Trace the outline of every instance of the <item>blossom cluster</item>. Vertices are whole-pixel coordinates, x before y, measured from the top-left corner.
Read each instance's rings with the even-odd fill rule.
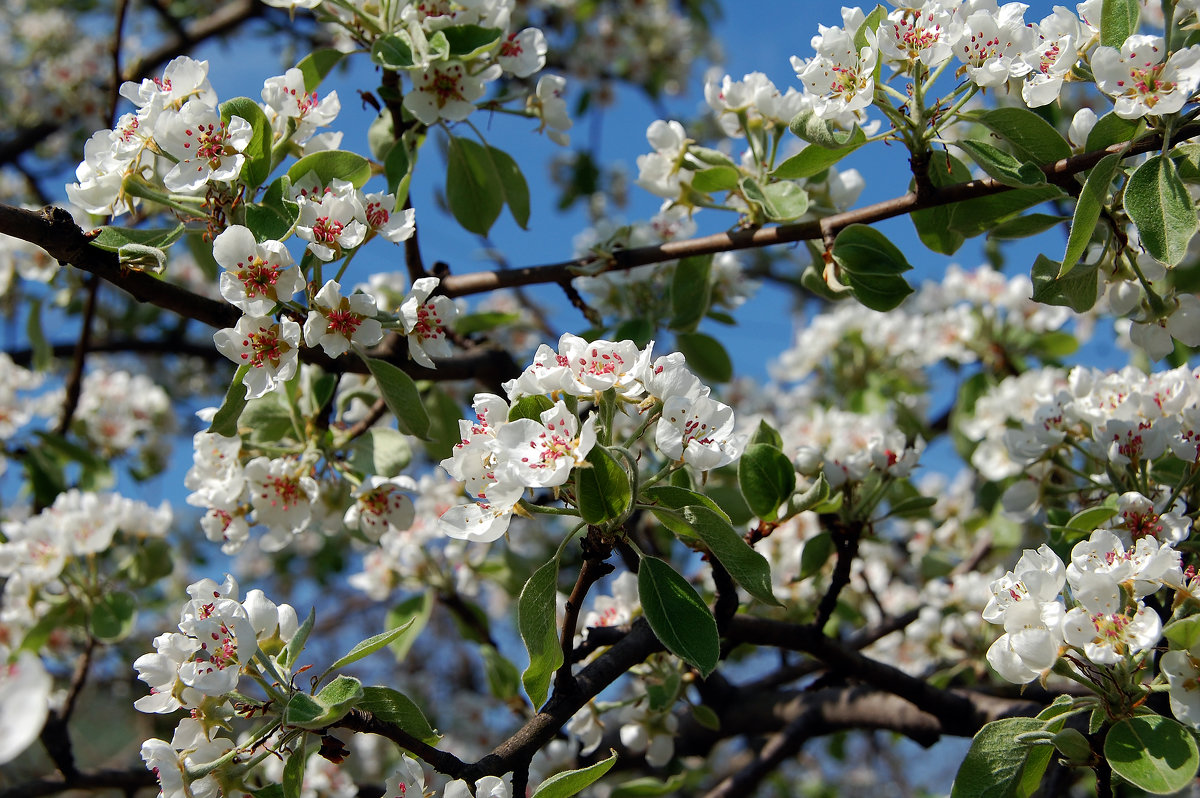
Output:
[[[622,401],[622,407],[655,408],[659,414],[654,433],[655,447],[668,462],[681,462],[703,472],[735,461],[745,446],[746,436],[734,432],[733,409],[710,396],[710,389],[687,369],[683,356],[677,353],[651,360],[653,343],[641,350],[631,341],[588,340],[564,333],[555,349],[543,344],[520,376],[504,384],[508,399],[492,394],[477,394],[474,403],[476,421],[460,420],[461,440],[441,466],[478,501],[453,507],[441,516],[439,528],[449,536],[484,543],[504,536],[515,507],[527,489],[556,488],[566,485],[574,468],[583,464],[597,440],[597,417],[593,411],[581,422],[566,400],[593,399],[610,390]],[[509,419],[510,402],[546,395],[557,398],[537,418]]]
[[[1067,566],[1047,545],[1024,552],[1016,567],[991,584],[992,597],[983,613],[984,620],[1005,626],[1005,633],[988,649],[987,660],[1003,678],[1016,683],[1030,682],[1055,665],[1067,648],[1096,666],[1112,665],[1151,649],[1161,637],[1162,623],[1156,610],[1143,601],[1163,587],[1176,588],[1184,586],[1179,553],[1169,540],[1161,540],[1150,533],[1136,536],[1100,528],[1073,547]],[[1065,584],[1070,586],[1070,609],[1062,594]]]

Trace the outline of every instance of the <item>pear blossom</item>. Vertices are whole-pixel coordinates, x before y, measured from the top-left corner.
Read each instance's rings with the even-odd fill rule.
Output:
[[[296,224],[296,234],[309,243],[307,249],[322,261],[329,262],[362,244],[367,235],[366,210],[356,189],[347,181],[336,179],[322,190],[307,191],[308,183],[299,181],[292,189],[300,191],[296,199],[300,207],[300,214]]]
[[[319,491],[316,481],[306,473],[306,468],[293,457],[271,458],[261,456],[251,459],[244,468],[250,497],[257,522],[269,526],[273,535],[263,543],[279,549],[286,544],[290,536],[303,530],[309,522]]]
[[[564,95],[566,84],[565,79],[557,75],[543,75],[539,79],[534,92],[527,100],[527,110],[541,120],[539,131],[544,130],[550,139],[561,146],[568,146],[571,137],[565,132],[572,128],[573,122],[569,116]]]
[[[249,122],[238,116],[232,116],[226,125],[217,109],[197,99],[189,99],[178,111],[164,110],[155,124],[155,138],[161,149],[177,162],[163,177],[164,184],[169,191],[188,193],[199,192],[210,181],[231,183],[236,180],[245,161],[243,151],[252,138],[253,130]]]
[[[352,346],[365,347],[378,343],[383,337],[382,324],[375,318],[377,310],[374,298],[368,294],[357,292],[342,297],[340,284],[334,280],[328,280],[318,293],[313,297],[311,307],[303,329],[305,343],[311,347],[320,346],[329,357],[337,357],[349,351]]]
[[[184,477],[184,485],[193,492],[187,497],[187,503],[193,506],[213,508],[231,508],[241,500],[245,489],[245,479],[239,457],[241,449],[241,438],[202,431],[193,436],[193,465]]]
[[[368,193],[363,197],[364,213],[370,232],[381,236],[392,243],[397,244],[410,238],[415,231],[415,210],[411,208],[396,211],[396,197],[389,193]]]
[[[296,127],[291,137],[298,142],[305,142],[314,134],[317,128],[330,125],[340,112],[340,103],[336,90],[319,100],[316,92],[306,92],[303,72],[297,68],[290,68],[284,75],[268,78],[264,83],[261,96],[271,118],[273,129],[277,135],[284,135],[289,122],[295,120]],[[309,2],[313,0],[287,0],[295,8],[297,3]],[[303,5],[299,7],[315,7],[321,0],[315,0],[312,5]]]
[[[4,661],[0,668],[0,763],[6,763],[16,758],[33,742],[38,739],[49,713],[50,697],[53,681],[36,654],[23,650],[14,661],[8,661],[8,652],[0,648],[0,656]]]
[[[1179,112],[1200,85],[1200,46],[1194,45],[1166,56],[1164,38],[1157,36],[1134,34],[1127,39],[1119,50],[1101,45],[1092,52],[1090,63],[1098,88],[1114,99],[1114,113],[1123,119],[1136,119],[1148,115],[1169,114]]]
[[[987,651],[986,659],[1001,676],[1010,682],[1022,684],[1037,678],[1057,661],[1062,643],[1061,628],[1064,612],[1063,604],[1057,602],[1020,602],[1011,606],[1004,616],[1005,633],[998,638]]]
[[[741,455],[747,441],[745,434],[734,434],[733,408],[706,396],[690,399],[685,396],[674,396],[666,400],[655,433],[655,443],[660,452],[669,459],[683,462],[704,471],[733,462]]]
[[[1175,298],[1175,306],[1166,317],[1144,322],[1135,322],[1130,326],[1129,335],[1134,345],[1142,349],[1153,359],[1157,360],[1167,356],[1174,350],[1174,339],[1190,346],[1200,346],[1200,299],[1193,294],[1178,294]]]
[[[304,278],[285,246],[280,241],[268,240],[260,243],[249,229],[240,225],[231,225],[213,240],[213,257],[224,270],[220,277],[221,296],[250,316],[268,316],[278,304],[289,300],[304,287]]]
[[[155,651],[138,657],[133,664],[139,679],[148,685],[151,693],[134,701],[134,707],[141,712],[163,714],[174,712],[184,706],[195,706],[202,700],[203,694],[193,688],[186,686],[179,678],[180,668],[195,655],[200,647],[200,641],[191,636],[176,632],[167,632],[153,639]]]
[[[1026,80],[1022,85],[1022,98],[1029,107],[1040,107],[1055,101],[1061,92],[1064,81],[1078,59],[1077,49],[1082,39],[1082,27],[1078,18],[1063,6],[1056,6],[1053,13],[1042,20],[1035,28],[1034,41],[1021,58],[1031,67]]]
[[[1155,611],[1138,602],[1132,615],[1120,612],[1091,612],[1087,609],[1078,607],[1067,612],[1063,620],[1063,635],[1066,643],[1082,650],[1091,662],[1102,665],[1112,665],[1128,656],[1150,648],[1158,641],[1161,634],[1161,620]]]
[[[647,191],[668,199],[676,199],[691,181],[691,171],[680,168],[690,142],[681,124],[676,121],[665,121],[660,119],[655,121],[648,127],[646,137],[654,152],[638,156],[637,163],[639,173],[636,183]]]
[[[419,364],[428,368],[436,368],[432,357],[448,357],[454,351],[443,327],[457,315],[457,309],[448,297],[441,295],[429,297],[441,281],[433,277],[424,277],[416,280],[398,310],[403,329],[407,337],[411,357]]]
[[[497,431],[496,442],[501,466],[512,479],[527,487],[554,487],[565,483],[574,467],[581,465],[596,442],[596,416],[591,413],[581,426],[577,417],[567,409],[563,402],[559,401],[551,408],[540,414],[540,422],[527,418],[516,419],[504,425]]]
[[[875,87],[874,73],[879,54],[877,31],[866,30],[866,43],[862,48],[855,46],[855,39],[863,20],[862,9],[843,9],[844,28],[819,26],[819,35],[813,37],[812,44],[817,53],[813,58],[805,60],[792,55],[791,64],[807,93],[813,96],[812,111],[822,119],[834,120],[845,115],[863,111],[872,104]]]
[[[1068,139],[1075,149],[1081,151],[1085,147],[1088,136],[1098,120],[1097,116],[1094,110],[1085,107],[1078,110],[1074,115],[1068,130]],[[1122,282],[1113,285],[1127,285]]]
[[[469,798],[473,795],[477,798],[512,798],[510,775],[506,774],[503,778],[495,776],[486,776],[479,779],[475,782],[473,791],[468,782],[461,780],[454,780],[447,784],[443,793],[443,798]]]
[[[932,69],[949,60],[953,54],[949,41],[949,31],[952,15],[944,3],[934,1],[917,8],[902,8],[892,11],[878,29],[878,42],[881,55],[886,62],[904,71],[910,70],[912,64],[919,60],[925,67]]]
[[[1200,728],[1200,646],[1187,650],[1172,650],[1163,654],[1159,662],[1159,668],[1168,680],[1168,696],[1172,713],[1181,722],[1195,728]]]
[[[133,169],[132,159],[117,156],[113,131],[103,130],[92,135],[84,145],[84,160],[76,167],[76,182],[67,184],[66,191],[69,200],[86,212],[93,214],[117,216],[138,203],[138,198],[125,195],[123,182]]]
[[[531,27],[518,32],[511,33],[502,40],[495,58],[504,71],[520,78],[526,78],[541,70],[545,64],[548,47],[544,34],[540,29]]]
[[[209,61],[197,60],[187,56],[178,56],[168,63],[161,78],[144,78],[140,83],[124,82],[118,92],[140,109],[148,111],[151,119],[163,108],[178,109],[188,100],[195,99],[206,106],[215,107],[218,99],[208,78]]]
[[[214,341],[221,354],[238,364],[247,363],[250,367],[243,380],[247,399],[258,398],[274,390],[292,377],[298,366],[298,350],[300,343],[300,326],[286,317],[277,322],[269,317],[242,316],[234,328],[226,328],[214,333]]]
[[[415,518],[415,510],[412,500],[405,492],[417,492],[417,484],[411,477],[403,476],[388,478],[373,474],[354,490],[355,503],[346,510],[344,522],[347,527],[360,530],[368,539],[379,540],[382,535],[390,530],[400,531],[410,528]]]
[[[1025,24],[1023,16],[1027,7],[1024,3],[1010,2],[996,9],[994,3],[984,4],[992,7],[973,10],[964,18],[956,18],[950,34],[952,50],[964,64],[969,78],[980,88],[996,88],[1006,84],[1010,78],[1023,77],[1030,71],[1030,66],[1021,56],[1033,46],[1034,30]]]
[[[159,784],[161,798],[218,798],[223,794],[214,772],[198,778],[191,778],[187,772],[219,759],[235,747],[230,739],[219,737],[209,739],[200,720],[192,718],[186,718],[180,721],[170,743],[155,738],[145,741],[142,745],[140,754],[148,769],[154,773]]]
[[[425,69],[412,72],[413,89],[404,96],[403,105],[410,112],[424,125],[432,125],[440,120],[463,121],[476,109],[475,102],[483,97],[486,84],[500,77],[502,71],[500,65],[493,65],[475,74],[471,74],[466,64],[457,60],[432,62]]]

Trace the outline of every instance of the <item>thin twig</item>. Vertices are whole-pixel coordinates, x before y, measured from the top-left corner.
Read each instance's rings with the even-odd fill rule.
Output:
[[[62,410],[55,434],[62,436],[68,431],[81,396],[84,367],[90,339],[101,279],[95,275],[90,275],[86,287],[87,295],[78,340],[74,348],[72,366],[65,383],[65,392]]]
[[[863,531],[863,524],[859,522],[845,522],[835,517],[831,517],[827,522],[831,528],[831,536],[837,552],[836,562],[829,586],[819,602],[816,617],[813,623],[813,629],[822,630],[831,618],[841,591],[850,581],[852,563],[858,552],[859,539]]]
[[[571,673],[571,666],[573,662],[573,641],[580,611],[586,596],[591,587],[596,581],[613,572],[614,567],[605,561],[612,552],[612,546],[596,543],[589,534],[582,542],[585,556],[577,580],[565,606],[565,615],[561,635],[561,642],[563,661],[555,676],[554,689],[556,693],[573,689],[574,685]]]

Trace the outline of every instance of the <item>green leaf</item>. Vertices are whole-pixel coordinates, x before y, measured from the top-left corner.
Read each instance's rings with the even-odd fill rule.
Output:
[[[361,188],[371,176],[371,165],[367,159],[354,152],[331,150],[312,153],[301,158],[288,169],[287,176],[293,185],[299,182],[301,178],[310,173],[314,174],[320,186],[328,186],[334,178],[349,181],[356,188]]]
[[[1059,277],[1062,265],[1042,255],[1038,255],[1032,269],[1033,299],[1041,303],[1070,307],[1080,313],[1085,312],[1095,305],[1098,294],[1098,264],[1074,268],[1067,276]]]
[[[1195,739],[1190,731],[1176,720],[1158,715],[1148,714],[1117,721],[1107,732],[1104,747],[1104,755],[1115,773],[1136,787],[1152,794],[1170,794],[1184,789],[1192,783],[1200,766],[1200,756]]]
[[[1045,176],[1035,164],[1027,162],[1023,163],[1013,156],[985,142],[968,139],[963,139],[956,142],[957,146],[966,152],[985,173],[1006,185],[1018,188],[1045,184]]]
[[[676,333],[675,342],[677,350],[683,354],[689,368],[704,381],[721,383],[731,381],[733,374],[733,364],[724,346],[716,339],[704,333],[696,332]]]
[[[1147,252],[1157,260],[1169,266],[1177,265],[1186,255],[1189,242],[1196,231],[1197,221],[1196,207],[1186,187],[1180,179],[1172,160],[1161,155],[1155,155],[1139,166],[1130,177],[1126,185],[1124,198],[1126,211],[1137,227],[1141,241]]]
[[[527,182],[516,161],[504,151],[490,146],[486,150],[491,157],[503,191],[504,199],[516,223],[523,229],[527,229],[530,212],[530,194]]]
[[[489,690],[495,698],[503,701],[517,696],[519,691],[520,679],[516,666],[491,645],[483,645],[480,650],[484,663],[485,676],[489,685]]]
[[[672,485],[657,485],[645,490],[645,499],[653,505],[660,505],[671,510],[680,510],[689,506],[703,506],[717,514],[728,523],[730,517],[709,497],[684,487]],[[652,505],[651,510],[662,524],[675,533],[685,538],[695,537],[696,533],[680,514],[656,509]]]
[[[616,762],[617,756],[615,750],[610,749],[611,757],[582,769],[561,772],[552,776],[541,783],[533,794],[532,798],[568,798],[577,794],[595,782],[608,772]]]
[[[460,335],[470,335],[478,333],[491,331],[519,321],[521,317],[520,312],[490,311],[483,311],[459,316],[454,321],[454,331]]]
[[[1118,514],[1116,508],[1102,505],[1084,509],[1073,515],[1065,526],[1069,530],[1077,533],[1081,536],[1089,536],[1096,530],[1100,528]]]
[[[1024,794],[1022,777],[1031,754],[1032,747],[1015,742],[1016,735],[1046,729],[1046,722],[1035,718],[1008,718],[988,723],[975,735],[970,748],[957,773],[952,789],[951,798],[1002,798]],[[1043,746],[1048,750],[1052,750],[1050,746]]]
[[[41,318],[42,302],[41,298],[34,298],[28,301],[29,309],[25,327],[26,334],[30,341],[32,352],[32,366],[34,371],[42,372],[49,369],[53,360],[53,348],[45,337]]]
[[[315,696],[310,696],[304,693],[295,693],[288,701],[283,712],[283,721],[285,725],[312,730],[323,729],[341,719],[363,699],[365,692],[361,682],[353,677],[340,675]]]
[[[103,594],[97,601],[92,609],[91,626],[93,634],[102,641],[112,643],[124,639],[132,632],[137,614],[137,598],[129,591],[110,591]]]
[[[385,69],[394,70],[402,70],[412,68],[416,63],[411,40],[407,33],[399,34],[388,34],[377,38],[372,45],[370,53],[371,60],[377,65]]]
[[[246,224],[254,234],[257,241],[282,240],[288,236],[299,216],[299,205],[290,199],[291,182],[286,173],[273,181],[266,190],[259,204],[249,204],[246,208]]]
[[[1010,106],[990,110],[980,114],[979,119],[984,126],[1008,142],[1013,148],[1018,160],[1039,166],[1048,164],[1072,156],[1071,147],[1056,128],[1036,113],[1023,107]]]
[[[252,99],[244,97],[237,97],[220,104],[219,110],[222,121],[227,125],[234,116],[240,117],[250,124],[253,132],[250,140],[242,151],[246,159],[241,170],[240,179],[251,189],[257,188],[266,180],[271,171],[271,146],[273,135],[270,123],[261,107]]]
[[[997,194],[974,198],[958,204],[954,209],[951,219],[953,229],[968,238],[987,232],[997,224],[1027,209],[1064,196],[1063,192],[1056,186],[1049,185],[1040,187],[1012,190]]]
[[[1104,149],[1114,144],[1123,143],[1132,139],[1142,124],[1142,119],[1125,119],[1110,111],[1099,118],[1087,136],[1084,148],[1086,152]]]
[[[409,152],[407,144],[403,141],[395,141],[388,150],[384,162],[384,174],[387,180],[388,192],[395,195],[395,208],[402,209],[406,198],[414,164]]]
[[[403,630],[401,635],[389,643],[389,648],[398,662],[402,662],[407,656],[412,646],[430,619],[434,603],[434,594],[429,590],[425,590],[406,599],[390,609],[385,618],[385,626],[389,629],[399,628]]]
[[[741,175],[741,170],[731,166],[715,166],[695,171],[692,177],[690,187],[696,191],[705,194],[711,194],[715,192],[730,191],[737,188]]]
[[[900,250],[882,233],[866,225],[853,224],[840,231],[833,244],[832,255],[843,270],[843,280],[853,291],[856,298],[867,307],[881,311],[893,310],[913,291],[910,285],[899,275],[912,268]]]
[[[772,593],[770,567],[765,557],[753,549],[732,526],[723,514],[702,505],[681,508],[680,513],[682,517],[734,580],[756,598],[769,605],[782,606]]]
[[[400,431],[424,439],[429,431],[430,421],[415,383],[406,373],[392,364],[382,360],[366,357],[365,360],[369,370],[376,381],[385,403],[396,418]]]
[[[1120,164],[1120,157],[1116,154],[1110,154],[1101,159],[1090,172],[1082,189],[1074,210],[1068,241],[1059,274],[1060,277],[1071,271],[1083,255],[1092,238],[1107,200],[1108,192]]]
[[[670,297],[673,316],[669,324],[670,329],[686,332],[693,331],[703,318],[710,304],[711,290],[711,268],[713,256],[690,256],[680,260],[675,269],[672,282]]]
[[[581,517],[589,524],[598,525],[623,519],[630,509],[633,500],[630,476],[605,447],[598,444],[591,449],[586,458],[591,467],[576,469],[576,493],[578,509]]]
[[[1101,45],[1119,49],[1131,35],[1137,32],[1138,28],[1140,10],[1137,0],[1103,0],[1101,9],[1100,30]]]
[[[831,533],[823,532],[803,542],[801,554],[800,571],[796,581],[802,581],[817,573],[822,569],[834,552],[834,546]]]
[[[718,714],[708,705],[701,704],[699,705],[693,705],[691,709],[693,718],[702,726],[711,730],[716,731],[720,731],[720,719]]]
[[[561,645],[556,632],[557,559],[553,559],[537,569],[524,585],[518,599],[517,615],[519,631],[529,656],[529,665],[522,675],[522,683],[534,707],[539,708],[545,703],[553,674],[560,668],[564,661]]]
[[[752,444],[768,444],[782,450],[783,446],[781,435],[768,423],[766,419],[761,419],[759,424],[750,442]]]
[[[818,175],[856,150],[865,142],[865,135],[863,141],[837,149],[829,149],[816,144],[809,144],[798,153],[787,159],[776,167],[771,174],[772,178],[779,180],[790,179],[804,179]]]
[[[789,504],[788,513],[792,515],[814,508],[829,499],[830,493],[830,487],[823,473],[820,473],[812,485],[801,493],[796,495]]]
[[[133,243],[164,250],[180,238],[186,230],[185,226],[181,223],[172,228],[160,228],[150,229],[103,226],[97,236],[91,240],[91,244],[100,249],[111,252],[119,252],[123,246]]]
[[[650,777],[634,779],[615,786],[609,798],[647,798],[655,796],[673,795],[680,791],[686,780],[683,774],[672,775],[665,783]]]
[[[151,538],[141,543],[127,565],[127,576],[132,587],[139,588],[147,587],[157,581],[170,575],[174,569],[173,548],[170,543],[162,539]]]
[[[370,637],[358,643],[326,669],[325,674],[341,668],[358,661],[386,647],[401,636],[414,621],[410,619],[408,622],[396,627]]]
[[[648,319],[639,317],[627,319],[621,322],[614,331],[614,339],[619,341],[624,340],[632,340],[638,348],[645,348],[653,338],[656,330],[655,325]]]
[[[940,254],[951,255],[961,247],[966,237],[954,230],[951,223],[957,206],[953,204],[946,204],[915,211],[909,215],[920,239],[929,249]],[[961,161],[947,154],[934,153],[930,159],[927,175],[931,185],[939,188],[969,181],[972,174]]]
[[[1169,640],[1173,649],[1187,650],[1200,643],[1200,615],[1193,615],[1171,622],[1163,628],[1163,636]]]
[[[752,178],[746,177],[741,180],[742,192],[747,199],[760,207],[768,219],[776,221],[791,221],[806,213],[809,204],[807,192],[798,185],[791,182],[780,182],[770,183],[764,186]]]
[[[408,437],[393,428],[377,427],[369,430],[354,441],[351,446],[350,464],[361,472],[388,477],[398,476],[412,460],[412,453]]]
[[[1018,239],[1039,234],[1060,224],[1069,221],[1070,217],[1048,214],[1034,213],[1014,217],[999,224],[988,231],[987,236],[992,239],[1007,240]]]
[[[738,482],[749,507],[756,516],[768,521],[776,521],[779,507],[791,497],[796,485],[795,471],[791,461],[780,449],[770,444],[758,443],[747,446],[738,463]]]
[[[850,131],[839,130],[835,125],[819,117],[809,108],[797,114],[790,122],[789,127],[793,134],[804,140],[821,147],[832,150],[853,149],[865,143],[866,137],[860,127],[856,126]]]
[[[500,40],[503,34],[502,30],[498,28],[491,28],[474,25],[460,25],[440,29],[449,46],[448,53],[449,57],[465,61],[473,59],[493,48]]]
[[[140,244],[130,244],[122,245],[118,253],[118,259],[122,268],[157,274],[161,274],[166,268],[166,254],[160,249]]]
[[[301,734],[296,741],[295,747],[289,755],[284,765],[281,785],[283,798],[300,798],[307,759],[306,752],[306,735]]]
[[[307,641],[315,622],[315,609],[310,609],[310,613],[286,645],[281,660],[284,665],[288,667],[294,666]]]
[[[238,437],[238,420],[247,403],[243,380],[249,369],[249,364],[242,364],[237,370],[223,402],[214,416],[207,431],[227,437]]]
[[[329,74],[345,54],[336,48],[325,48],[317,50],[305,56],[298,62],[297,66],[302,72],[304,79],[305,91],[310,93],[316,90],[325,77]]]
[[[486,147],[470,139],[450,136],[446,181],[446,197],[450,210],[460,225],[469,231],[481,235],[486,235],[497,218],[505,202],[505,189],[494,161]]]
[[[405,695],[391,688],[379,686],[366,686],[363,697],[358,703],[358,709],[369,713],[382,721],[394,724],[408,734],[430,745],[436,745],[441,738],[430,726],[420,708]]]
[[[646,618],[653,632],[668,650],[699,670],[705,678],[715,669],[720,655],[720,644],[715,620],[706,604],[702,601],[692,586],[667,563],[655,557],[642,557],[638,575],[639,595]]]

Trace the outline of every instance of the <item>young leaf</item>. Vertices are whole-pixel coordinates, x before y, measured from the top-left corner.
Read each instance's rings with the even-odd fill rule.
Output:
[[[372,61],[383,69],[396,70],[408,69],[414,66],[416,62],[410,37],[406,33],[403,35],[389,34],[376,38],[371,48],[370,55]]]
[[[1161,155],[1155,155],[1139,166],[1129,178],[1125,191],[1125,209],[1137,227],[1142,244],[1155,259],[1169,266],[1177,265],[1187,253],[1188,244],[1196,231],[1197,221],[1196,207],[1186,187],[1179,178],[1174,165],[1170,159]]]
[[[1172,794],[1184,789],[1193,781],[1200,763],[1200,756],[1195,738],[1190,731],[1176,720],[1159,715],[1149,714],[1127,718],[1117,722],[1108,730],[1104,745],[1104,755],[1114,772],[1134,786],[1153,794]]]
[[[527,182],[516,161],[503,150],[488,146],[487,153],[491,157],[503,191],[504,199],[514,220],[520,228],[527,229],[530,212],[530,195]]]
[[[250,189],[256,188],[264,182],[271,172],[271,153],[272,131],[270,123],[262,109],[257,103],[247,97],[236,97],[220,104],[221,119],[226,125],[235,116],[240,117],[250,124],[253,132],[251,139],[244,148],[245,161],[242,168],[240,178]]]
[[[782,606],[772,593],[770,567],[765,558],[746,543],[723,515],[704,506],[699,505],[681,508],[680,514],[696,535],[704,543],[733,579],[754,597],[767,604],[777,606]]]
[[[808,178],[821,173],[857,149],[866,141],[864,135],[864,141],[837,149],[828,149],[817,144],[809,144],[798,153],[778,165],[770,175],[777,180]]]
[[[938,254],[953,255],[962,245],[966,237],[953,229],[952,221],[956,208],[953,203],[915,211],[909,215],[919,236],[926,246]],[[972,174],[961,161],[947,154],[936,153],[930,158],[927,173],[930,184],[938,188],[969,181]]]
[[[790,460],[779,448],[769,444],[757,443],[747,447],[738,463],[738,483],[750,509],[760,518],[771,521],[776,520],[779,507],[791,497],[796,485],[795,469]]]
[[[149,229],[106,226],[99,228],[100,233],[91,240],[92,246],[111,252],[119,252],[122,247],[131,243],[140,244],[162,250],[167,248],[181,237],[187,228],[181,223],[172,228],[163,228]]]
[[[1038,255],[1032,269],[1033,299],[1042,303],[1070,307],[1080,313],[1085,312],[1095,305],[1098,295],[1098,264],[1073,268],[1068,275],[1060,277],[1061,264],[1042,255]]]
[[[913,290],[899,274],[912,268],[902,253],[884,234],[866,225],[854,224],[843,229],[836,237],[832,250],[833,257],[844,270],[844,279],[862,304],[874,310],[887,311],[896,308]]]
[[[281,661],[285,666],[290,667],[294,666],[299,656],[315,623],[315,609],[310,609],[310,612],[286,646]]]
[[[223,402],[213,418],[207,431],[227,437],[236,437],[238,433],[238,420],[247,403],[243,380],[249,369],[249,365],[243,364],[237,370]]]
[[[1140,119],[1131,120],[1120,117],[1114,112],[1109,112],[1098,119],[1096,123],[1088,133],[1084,147],[1084,151],[1092,151],[1106,148],[1112,144],[1123,143],[1130,140],[1134,137],[1142,123]]]
[[[369,370],[374,377],[387,406],[396,418],[400,431],[409,434],[424,438],[428,432],[430,421],[414,381],[400,369],[388,362],[373,358],[364,358]]]
[[[132,632],[137,614],[137,599],[131,592],[121,590],[106,592],[99,598],[92,609],[91,628],[94,635],[102,641],[111,643],[122,640]]]
[[[443,28],[441,31],[447,40],[449,57],[464,61],[473,59],[494,47],[499,41],[504,32],[498,28],[491,28],[474,25],[460,25]]]
[[[728,382],[733,377],[733,366],[731,358],[721,342],[703,332],[676,333],[676,349],[684,355],[689,368],[699,377],[707,382]]]
[[[1139,5],[1137,0],[1103,0],[1101,10],[1100,28],[1101,34],[1101,45],[1111,47],[1120,48],[1131,35],[1137,32],[1140,13]]]
[[[357,188],[361,188],[371,176],[371,165],[367,159],[356,153],[346,151],[329,150],[315,152],[303,157],[290,167],[286,175],[293,184],[310,172],[314,174],[320,185],[328,186],[333,179],[347,180]]]
[[[1035,164],[1027,162],[1023,163],[1013,156],[987,143],[970,139],[964,139],[957,142],[957,146],[964,150],[986,174],[1007,185],[1019,188],[1044,184],[1045,176]]]
[[[987,798],[991,796],[1007,796],[1016,794],[1032,750],[1031,746],[1023,745],[1014,741],[1018,734],[1046,729],[1046,722],[1035,718],[1008,718],[988,723],[975,735],[970,748],[957,773],[952,789],[951,798]]]
[[[687,581],[662,559],[643,556],[638,573],[638,589],[644,612],[651,629],[667,649],[700,671],[703,676],[708,676],[716,667],[720,653],[720,642],[715,621],[710,610]]]
[[[840,130],[831,123],[820,117],[809,108],[797,114],[790,122],[789,129],[800,138],[811,143],[827,149],[837,150],[861,146],[867,138],[861,128],[856,125],[851,131]]]
[[[669,324],[670,329],[686,332],[693,331],[703,318],[710,304],[712,255],[688,257],[680,260],[676,267],[673,277],[670,297],[673,316]]]
[[[576,489],[579,514],[587,523],[597,525],[622,519],[629,510],[633,499],[629,476],[625,470],[603,446],[595,445],[586,458],[592,467],[576,469]]]
[[[379,686],[366,686],[364,690],[364,695],[358,702],[357,707],[382,721],[394,724],[408,734],[431,745],[436,745],[440,739],[439,735],[432,729],[420,708],[405,695],[391,688]]]
[[[360,660],[387,646],[402,635],[414,621],[410,619],[408,622],[387,631],[383,632],[361,641],[326,669],[325,674],[341,668],[347,665]]]
[[[522,677],[522,683],[535,708],[540,707],[546,700],[552,676],[563,663],[563,653],[556,631],[557,559],[553,559],[537,569],[524,586],[518,599],[517,615],[519,632],[528,652],[530,662]]]
[[[1040,166],[1071,156],[1070,145],[1055,128],[1035,112],[1025,108],[1010,106],[987,111],[978,116],[981,123],[1012,145],[1018,160]]]
[[[822,532],[804,542],[801,553],[800,570],[797,580],[801,581],[819,572],[833,553],[834,547],[831,533]]]
[[[296,741],[295,747],[288,756],[283,769],[282,784],[282,792],[283,798],[301,798],[303,780],[307,759],[305,747],[307,735],[301,734]]]
[[[310,93],[316,90],[322,81],[337,64],[345,54],[336,48],[325,48],[317,50],[303,57],[297,64],[304,78],[305,91]]]
[[[455,219],[467,230],[480,235],[486,235],[497,218],[505,202],[505,190],[499,173],[487,148],[473,140],[451,136],[448,157],[446,184],[446,200]]]
[[[682,486],[670,485],[657,485],[645,490],[645,499],[653,505],[660,505],[664,508],[677,511],[689,506],[702,506],[717,514],[724,522],[729,522],[729,516],[709,497]],[[652,506],[651,510],[659,521],[670,530],[685,539],[695,537],[695,532],[681,514],[657,509]]]
[[[406,599],[389,610],[385,618],[385,625],[390,629],[399,628],[403,630],[402,634],[389,643],[389,648],[398,662],[402,662],[406,657],[413,644],[430,619],[434,602],[434,595],[429,589]]]
[[[1071,270],[1082,256],[1091,240],[1107,198],[1108,190],[1118,169],[1120,158],[1116,153],[1106,156],[1090,171],[1075,207],[1066,249],[1058,276],[1061,277]]]
[[[495,698],[505,701],[518,695],[520,679],[516,666],[491,645],[486,645],[479,648],[483,659],[485,675],[490,691]]]
[[[611,757],[582,769],[561,772],[554,775],[542,782],[533,794],[532,798],[569,798],[576,795],[606,774],[616,762],[617,756],[615,750],[610,749]]]

